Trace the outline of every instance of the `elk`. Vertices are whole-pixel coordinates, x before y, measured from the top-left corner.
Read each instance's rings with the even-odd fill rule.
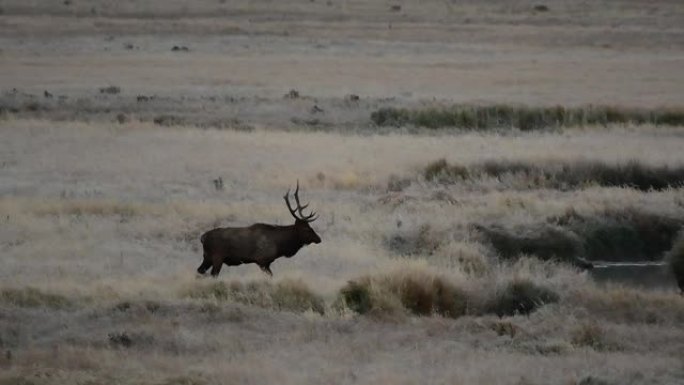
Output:
[[[243,264],[256,263],[267,275],[272,276],[270,265],[274,260],[283,256],[289,258],[293,256],[304,246],[312,243],[319,244],[321,240],[317,233],[310,227],[310,223],[318,219],[315,212],[305,215],[302,211],[307,208],[308,204],[302,206],[299,199],[299,182],[293,195],[297,207],[293,209],[289,200],[290,188],[283,197],[290,213],[295,219],[294,225],[285,226],[257,223],[247,227],[236,227],[216,228],[202,234],[200,240],[203,245],[203,261],[196,271],[203,276],[211,266],[211,276],[215,278],[219,275],[222,265],[235,266]]]

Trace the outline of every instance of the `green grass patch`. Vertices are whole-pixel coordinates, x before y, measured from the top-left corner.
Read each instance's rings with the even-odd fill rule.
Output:
[[[0,289],[0,303],[8,304],[13,306],[22,307],[44,307],[54,309],[63,309],[72,307],[75,303],[70,299],[58,294],[49,293],[33,288],[24,288],[20,289],[8,288]]]
[[[673,167],[645,165],[635,160],[613,164],[597,161],[553,162],[536,163],[521,161],[488,161],[466,167],[458,164],[451,164],[444,159],[440,159],[426,165],[422,172],[423,176],[427,181],[444,184],[453,184],[485,177],[492,177],[501,179],[505,177],[513,177],[525,182],[524,185],[533,188],[550,188],[564,190],[581,188],[586,186],[595,185],[606,187],[625,187],[637,189],[642,191],[661,190],[672,187],[678,187],[684,185],[684,166]]]
[[[672,108],[647,109],[606,106],[565,107],[561,106],[545,107],[538,107],[507,105],[478,106],[474,105],[454,105],[413,109],[385,107],[371,113],[371,121],[378,126],[393,126],[397,127],[412,126],[431,129],[452,128],[471,130],[518,129],[523,131],[590,126],[606,126],[612,124],[649,124],[671,126],[684,126],[684,110]]]
[[[192,288],[185,293],[188,298],[213,299],[223,301],[230,301],[282,311],[301,312],[311,311],[321,314],[325,313],[325,303],[322,297],[312,292],[306,284],[300,280],[291,280],[285,279],[274,284],[267,281],[254,281],[246,283],[236,282],[220,282],[202,283]]]
[[[22,376],[23,377],[12,377],[4,378],[0,379],[0,385],[38,385],[39,383],[27,378]]]

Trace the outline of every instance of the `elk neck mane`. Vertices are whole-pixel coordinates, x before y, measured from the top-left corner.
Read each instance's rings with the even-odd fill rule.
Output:
[[[290,257],[297,253],[297,251],[303,247],[304,243],[299,240],[296,236],[295,230],[295,225],[277,225],[261,223],[257,223],[249,227],[252,229],[257,230],[266,231],[272,234],[272,238],[277,245],[279,254],[288,257]]]

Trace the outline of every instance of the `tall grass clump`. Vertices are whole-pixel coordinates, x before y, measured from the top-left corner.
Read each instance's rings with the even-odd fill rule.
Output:
[[[247,305],[257,306],[281,311],[302,312],[311,311],[321,314],[325,313],[325,303],[322,297],[312,292],[303,281],[285,279],[275,284],[265,281],[252,281],[247,283],[237,282],[215,282],[198,284],[186,291],[185,296],[197,299],[210,299],[222,301],[231,301]]]
[[[668,252],[666,258],[669,266],[671,270],[674,275],[682,294],[684,294],[684,231],[681,231],[674,242],[672,249]]]
[[[471,130],[516,129],[525,131],[545,129],[553,129],[594,125],[606,126],[610,124],[648,124],[674,126],[684,126],[684,110],[663,108],[651,109],[628,108],[609,106],[600,106],[566,107],[561,106],[543,107],[536,107],[513,105],[491,105],[487,106],[465,105],[455,105],[417,109],[383,107],[371,113],[371,121],[378,126],[413,126],[431,129],[446,128],[455,128]]]
[[[366,276],[350,281],[340,290],[338,302],[355,312],[362,314],[398,314],[405,313],[422,316],[427,316],[435,314],[447,317],[455,318],[466,314],[468,303],[468,296],[465,291],[441,276],[424,270],[412,269],[408,270],[399,270],[385,274]]]
[[[528,314],[546,304],[559,302],[559,295],[551,289],[536,283],[526,278],[515,278],[497,288],[494,295],[488,302],[485,308],[486,312],[495,314],[499,316],[510,316],[518,314]]]

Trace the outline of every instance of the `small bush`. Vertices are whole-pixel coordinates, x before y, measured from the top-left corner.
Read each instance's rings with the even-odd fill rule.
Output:
[[[411,179],[407,178],[403,178],[396,175],[395,174],[391,174],[388,179],[387,190],[393,192],[400,192],[407,188],[411,185]]]
[[[403,109],[387,108],[382,108],[378,110],[371,113],[371,119],[376,125],[381,126],[403,126],[410,123],[410,118],[408,110]]]
[[[571,335],[571,342],[574,346],[583,347],[589,347],[595,350],[604,350],[607,346],[605,340],[603,329],[596,323],[584,323],[574,330]]]
[[[486,311],[501,316],[509,316],[517,314],[529,314],[545,304],[558,302],[559,296],[551,290],[545,287],[538,285],[531,281],[526,279],[515,279],[499,289],[486,307]]]
[[[577,382],[577,385],[612,385],[609,382],[598,377],[596,377],[589,375],[591,376],[588,376],[584,377]]]
[[[196,374],[198,375],[188,376],[172,377],[167,379],[158,385],[205,385],[211,383],[206,380],[202,378],[200,374]]]
[[[513,338],[521,332],[521,328],[513,323],[504,321],[498,321],[500,322],[495,322],[490,325],[490,329],[494,331],[498,336],[507,336]]]
[[[108,340],[111,346],[116,347],[122,347],[127,348],[133,346],[133,339],[125,332],[118,333],[108,333]]]
[[[290,89],[284,96],[284,98],[289,99],[296,99],[300,98],[300,93],[298,90],[294,89]]]
[[[0,290],[0,302],[9,304],[20,307],[45,307],[55,309],[63,309],[73,306],[73,301],[61,295],[56,294],[46,293],[34,288],[14,289],[7,288]]]
[[[99,89],[99,92],[103,94],[117,94],[121,92],[121,88],[117,86],[112,86],[103,87]]]
[[[345,305],[351,310],[360,314],[364,314],[370,312],[373,308],[373,304],[371,294],[370,279],[366,278],[355,281],[349,281],[340,291],[340,297]]]
[[[466,167],[452,164],[448,164],[446,160],[443,158],[431,163],[426,166],[423,173],[424,177],[427,181],[443,183],[454,183],[468,179],[470,175],[468,170]]]
[[[192,298],[213,299],[224,301],[233,301],[244,304],[284,311],[300,312],[313,311],[320,314],[324,314],[325,306],[323,299],[311,291],[301,280],[283,280],[275,284],[265,281],[254,281],[246,283],[236,282],[227,283],[221,282],[200,285],[189,290],[186,295]]]
[[[155,342],[152,336],[145,333],[129,333],[125,331],[123,332],[113,332],[108,334],[108,341],[111,347],[125,348],[129,348],[135,346],[141,347],[144,346],[148,346]]]
[[[466,313],[467,303],[467,294],[443,278],[423,271],[398,271],[387,275],[367,276],[350,282],[340,290],[340,300],[348,308],[360,314],[407,312],[416,315],[426,316],[434,314],[438,314],[447,317],[456,318]]]
[[[124,313],[129,312],[143,312],[152,314],[158,312],[162,308],[161,304],[155,301],[143,301],[137,302],[125,301],[116,303],[113,307],[113,310]]]
[[[459,270],[467,275],[474,277],[484,277],[491,269],[491,262],[487,256],[483,245],[479,243],[472,243],[452,242],[444,243],[435,253],[435,257],[430,260],[438,266],[446,266],[449,268],[454,268]]]
[[[681,291],[684,293],[684,231],[681,231],[674,242],[672,248],[667,254],[666,258]]]
[[[116,122],[117,122],[120,124],[124,124],[130,122],[131,119],[124,113],[118,113],[115,118]]]
[[[172,115],[161,115],[154,118],[153,121],[154,124],[166,127],[177,126],[185,124],[185,120],[181,117]]]

